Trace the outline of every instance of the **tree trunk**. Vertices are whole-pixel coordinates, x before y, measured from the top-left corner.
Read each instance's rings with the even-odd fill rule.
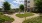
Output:
[[[19,15],[20,13],[20,7],[19,9]]]

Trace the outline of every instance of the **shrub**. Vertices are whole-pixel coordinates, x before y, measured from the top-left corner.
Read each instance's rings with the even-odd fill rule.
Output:
[[[15,12],[14,10],[9,10],[8,13],[11,14]]]
[[[3,15],[3,12],[0,12],[0,15]]]
[[[0,19],[0,23],[5,22],[5,20],[1,18]]]

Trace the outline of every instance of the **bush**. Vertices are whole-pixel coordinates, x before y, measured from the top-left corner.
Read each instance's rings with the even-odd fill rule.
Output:
[[[5,22],[5,20],[1,18],[0,19],[0,23]]]
[[[11,14],[15,12],[14,10],[9,10],[8,13]]]
[[[3,12],[0,12],[0,15],[3,15]]]

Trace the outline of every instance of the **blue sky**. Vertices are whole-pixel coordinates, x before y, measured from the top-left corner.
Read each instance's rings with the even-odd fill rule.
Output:
[[[11,8],[14,9],[15,8],[19,8],[20,3],[21,4],[24,4],[24,0],[0,0],[0,7],[2,7],[3,2],[7,1],[8,2],[11,4]]]

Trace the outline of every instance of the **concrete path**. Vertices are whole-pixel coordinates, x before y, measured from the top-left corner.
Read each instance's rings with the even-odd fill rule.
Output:
[[[12,15],[7,15],[15,19],[16,20],[11,23],[21,23],[26,19],[24,18],[20,18],[15,15],[19,13],[16,13]],[[33,18],[39,16],[39,14],[35,14],[34,12],[35,15],[28,17],[25,18],[28,19]]]

